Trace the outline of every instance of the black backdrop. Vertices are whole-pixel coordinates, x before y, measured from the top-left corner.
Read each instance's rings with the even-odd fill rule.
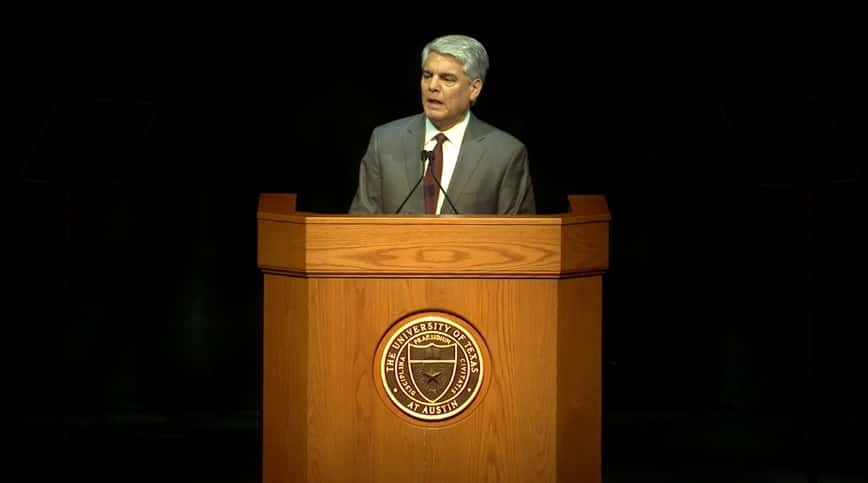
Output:
[[[369,133],[376,124],[419,111],[418,78],[419,50],[438,30],[411,27],[370,30],[314,23],[315,33],[219,28],[207,35],[168,39],[159,29],[66,36],[40,33],[16,58],[22,65],[9,110],[12,137],[4,169],[4,274],[7,278],[11,401],[32,430],[23,446],[33,458],[58,457],[66,476],[113,474],[98,452],[154,469],[180,466],[178,452],[153,449],[173,440],[188,452],[205,447],[239,461],[239,480],[258,471],[261,335],[261,281],[255,265],[255,209],[260,192],[298,192],[301,209],[337,213],[347,210]],[[563,26],[530,37],[488,26],[460,28],[486,43],[493,63],[475,114],[526,141],[541,212],[563,211],[567,193],[606,194],[612,214],[611,267],[604,280],[604,452],[606,466],[711,461],[726,465],[777,464],[799,468],[846,467],[856,460],[868,404],[864,371],[864,221],[865,97],[851,75],[857,61],[834,45],[809,61],[793,53],[783,74],[780,50],[724,42],[707,49],[692,45],[576,34]],[[790,71],[837,81],[813,87],[786,83]],[[746,82],[764,95],[729,95]],[[832,93],[824,95],[791,94],[801,89]]]

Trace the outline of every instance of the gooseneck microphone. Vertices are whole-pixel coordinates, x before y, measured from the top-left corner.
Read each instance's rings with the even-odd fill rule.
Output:
[[[454,214],[460,214],[457,210],[451,200],[446,193],[446,191],[443,187],[436,175],[432,172],[431,175],[434,180],[439,188],[440,192],[444,195],[445,199],[451,207]],[[434,151],[428,151],[422,150],[421,155],[423,162],[428,159],[430,165],[434,158]],[[425,174],[423,166],[423,179]]]
[[[428,158],[426,154],[427,152],[423,150],[421,158],[422,166],[422,172],[420,177],[406,197],[395,212],[394,214],[398,214],[418,187],[422,182],[424,178],[425,174],[425,162]]]

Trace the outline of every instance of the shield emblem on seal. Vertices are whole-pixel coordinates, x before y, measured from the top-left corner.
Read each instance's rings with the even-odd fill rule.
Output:
[[[457,347],[454,343],[445,345],[431,343],[424,345],[408,344],[410,375],[414,384],[422,397],[431,403],[436,403],[442,398],[454,380],[457,361]]]

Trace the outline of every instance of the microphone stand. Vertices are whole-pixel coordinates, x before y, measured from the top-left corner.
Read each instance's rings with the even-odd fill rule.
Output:
[[[425,162],[427,158],[426,151],[423,150],[421,159],[422,165],[422,173],[420,177],[406,197],[395,212],[394,214],[398,214],[418,187],[424,179],[425,173]]]
[[[459,214],[457,210],[451,200],[448,196],[439,179],[432,173],[432,177],[435,181],[441,192],[444,196],[450,207],[451,207],[454,214]],[[426,158],[429,162],[433,161],[434,153],[431,151],[427,151],[423,150],[422,155],[423,163]],[[425,174],[423,167],[423,178]]]

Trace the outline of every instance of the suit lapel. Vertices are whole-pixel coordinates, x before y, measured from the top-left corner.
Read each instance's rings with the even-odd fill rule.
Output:
[[[485,152],[484,137],[484,131],[479,121],[470,113],[470,117],[453,174],[447,191],[451,200],[458,200],[466,187],[469,180],[478,166]]]
[[[424,135],[425,131],[424,120],[424,115],[420,115],[411,119],[401,138],[402,154],[405,164],[405,170],[407,182],[407,193],[411,190],[422,174],[421,161],[420,157],[424,144]],[[413,210],[407,210],[413,213],[420,213],[424,212],[424,197],[421,195],[422,191],[418,187],[406,204]]]

